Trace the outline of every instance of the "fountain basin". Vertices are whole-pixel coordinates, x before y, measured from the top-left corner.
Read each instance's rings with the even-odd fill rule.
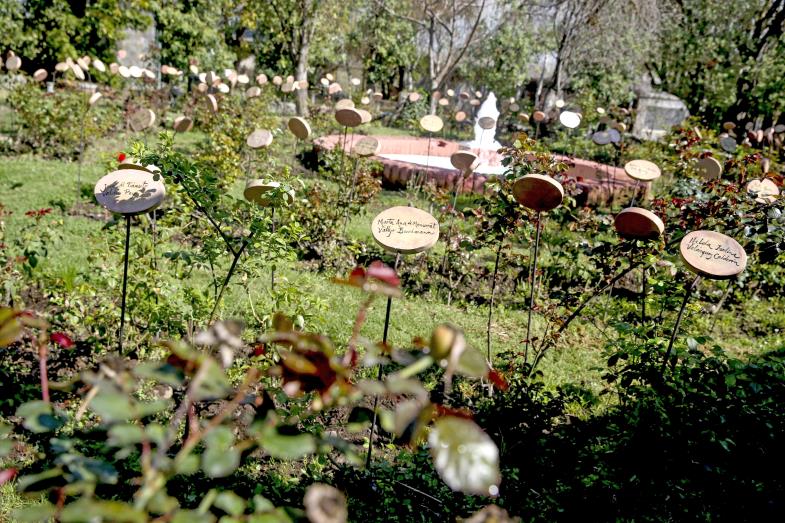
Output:
[[[493,150],[467,149],[479,156],[480,164],[473,176],[462,179],[459,172],[450,163],[450,155],[464,148],[458,142],[435,138],[430,139],[430,159],[428,155],[428,137],[373,136],[380,142],[380,152],[372,158],[382,163],[384,167],[382,175],[383,183],[390,188],[404,187],[419,174],[426,182],[453,191],[458,183],[460,192],[483,192],[484,184],[491,176],[502,176],[506,168],[501,165],[502,156]],[[602,204],[628,201],[636,191],[639,197],[645,196],[651,184],[633,180],[620,168],[576,158],[556,156],[570,165],[566,175],[574,179],[582,192],[577,198],[579,204]],[[363,135],[349,135],[343,145],[343,136],[335,134],[315,139],[314,144],[317,150],[329,150],[342,145],[347,153]]]

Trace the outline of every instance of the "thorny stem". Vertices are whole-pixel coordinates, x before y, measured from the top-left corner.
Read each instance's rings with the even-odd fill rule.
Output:
[[[227,416],[231,414],[244,399],[248,390],[254,382],[258,380],[259,374],[259,370],[255,368],[249,368],[246,373],[245,379],[230,402],[227,403],[217,415],[212,418],[203,430],[192,432],[174,459],[175,463],[182,462],[199,442],[208,434],[222,423]],[[189,389],[189,394],[193,391]]]
[[[42,394],[42,400],[48,404],[50,401],[49,382],[48,373],[48,368],[47,364],[48,360],[48,348],[46,340],[42,335],[38,341],[39,363],[40,379]]]
[[[235,253],[232,263],[221,288],[209,318],[208,324],[212,323],[216,312],[225,291],[240,259],[244,251],[251,241],[256,231],[254,231],[244,240],[239,251]]]
[[[202,212],[215,229],[223,239],[229,251],[235,256],[236,252],[233,243],[226,233],[222,230],[221,226],[217,223],[210,213],[203,207],[193,195],[184,182],[181,184],[185,192],[189,197],[199,211]]]
[[[552,337],[543,340],[538,349],[531,368],[530,375],[541,360],[546,351],[553,346],[560,335],[567,329],[571,322],[579,316],[583,310],[592,300],[601,295],[610,288],[623,277],[640,265],[643,261],[631,262],[630,266],[625,269],[615,276],[604,286],[596,290],[585,300],[564,320],[559,328]]]
[[[377,410],[379,398],[377,395],[374,399],[373,414],[371,429],[369,437],[368,449],[366,459],[366,469],[370,468],[373,449],[373,441],[377,420]],[[388,331],[389,327],[391,311],[392,298],[388,296],[386,308],[385,321],[383,332],[383,345],[387,344]],[[378,366],[377,380],[381,381],[383,374],[383,367],[380,363]],[[400,260],[400,252],[396,254],[394,269],[397,272]]]
[[[673,330],[671,336],[665,356],[663,360],[660,373],[664,375],[665,368],[669,360],[675,340],[676,339],[686,306],[694,290],[701,280],[701,275],[696,275],[693,281],[689,287],[685,292],[685,295],[680,309],[678,313],[676,322]]]

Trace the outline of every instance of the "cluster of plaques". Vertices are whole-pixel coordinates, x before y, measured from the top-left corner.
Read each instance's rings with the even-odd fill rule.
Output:
[[[439,239],[439,223],[432,215],[427,212],[414,207],[396,206],[383,211],[374,218],[371,225],[372,234],[376,242],[389,251],[405,254],[417,253],[430,249]]]
[[[280,187],[280,183],[273,181],[266,181],[259,179],[247,181],[244,191],[244,196],[247,201],[254,203],[262,207],[267,207],[272,204],[272,200],[267,194],[272,190]]]
[[[712,180],[720,178],[723,169],[721,163],[716,159],[712,157],[705,157],[699,159],[696,165],[697,170],[699,175],[706,180]]]
[[[21,58],[16,55],[12,52],[9,52],[6,59],[5,64],[6,69],[11,72],[16,71],[21,68],[22,63]]]
[[[562,111],[559,116],[559,120],[561,124],[570,129],[577,128],[581,122],[581,118],[579,114],[575,112],[569,111]]]
[[[683,261],[692,272],[711,279],[729,279],[739,274],[745,270],[747,262],[747,255],[739,243],[731,237],[712,231],[701,230],[691,232],[682,239],[680,245],[680,254]]]
[[[450,160],[453,167],[464,173],[472,172],[477,167],[479,160],[477,155],[469,151],[457,151],[451,155]]]
[[[246,140],[246,144],[252,149],[256,149],[269,147],[273,140],[273,135],[269,130],[258,129],[249,134]]]
[[[208,105],[209,108],[212,113],[217,113],[218,111],[218,102],[214,95],[212,94],[208,94],[207,93],[206,98]]]
[[[771,203],[777,200],[780,192],[776,184],[771,179],[763,179],[759,180],[753,180],[748,183],[746,187],[747,192],[753,195],[758,203],[765,203],[763,204]]]
[[[600,145],[607,145],[611,143],[618,144],[621,140],[621,135],[618,129],[608,129],[595,132],[592,136],[592,140],[595,144]]]
[[[293,117],[288,120],[287,126],[288,128],[296,138],[303,141],[308,139],[311,134],[311,130],[310,126],[307,121],[303,118],[299,117]]]
[[[649,182],[659,178],[661,174],[660,168],[655,164],[647,160],[638,159],[627,162],[624,167],[625,172],[629,177],[638,181]]]
[[[362,124],[364,119],[362,113],[353,108],[344,108],[336,111],[335,116],[336,121],[341,125],[354,128]]]
[[[737,147],[737,143],[735,139],[728,135],[726,135],[721,137],[719,142],[722,149],[726,152],[731,154],[735,154]]]
[[[421,118],[419,122],[422,129],[428,132],[432,133],[436,133],[442,130],[444,124],[441,118],[435,115],[426,115]]]
[[[381,147],[379,140],[370,136],[366,136],[356,142],[352,148],[352,152],[356,155],[362,157],[367,157],[379,154]]]
[[[614,225],[617,232],[622,238],[631,239],[654,239],[660,237],[664,231],[664,223],[657,215],[650,211],[639,207],[630,207],[620,212],[614,219]],[[638,159],[627,162],[624,167],[625,173],[634,180],[642,182],[650,182],[660,177],[661,172],[658,166],[652,162]]]
[[[553,209],[559,206],[562,202],[564,195],[564,191],[562,185],[557,181],[549,176],[533,173],[524,176],[516,181],[513,186],[513,195],[520,204],[530,209],[540,212],[545,212]]]
[[[175,118],[173,125],[174,130],[179,133],[183,133],[188,132],[193,128],[193,120],[186,116],[182,116]]]
[[[98,203],[113,213],[128,215],[134,215],[148,212],[158,207],[162,202],[166,194],[165,187],[159,174],[154,173],[149,169],[130,163],[122,164],[116,171],[111,172],[100,179],[95,185],[94,194]]]
[[[129,125],[134,132],[140,132],[149,128],[154,124],[156,117],[155,113],[149,109],[140,109],[132,114],[129,119]]]
[[[482,129],[487,130],[492,129],[496,127],[496,121],[494,118],[485,116],[487,117],[482,117],[478,119],[478,124]]]
[[[664,223],[657,215],[650,211],[639,207],[630,207],[623,210],[615,217],[614,224],[616,231],[622,238],[633,239],[654,239],[660,237],[664,231]]]

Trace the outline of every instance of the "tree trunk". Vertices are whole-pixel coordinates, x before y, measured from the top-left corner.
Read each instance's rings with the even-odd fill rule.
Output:
[[[308,69],[310,46],[314,31],[314,17],[313,0],[304,0],[302,7],[302,26],[300,29],[300,44],[297,55],[297,62],[295,76],[296,81],[303,82],[307,85],[308,79]],[[298,115],[303,117],[308,116],[308,87],[304,88],[298,88],[296,102]]]

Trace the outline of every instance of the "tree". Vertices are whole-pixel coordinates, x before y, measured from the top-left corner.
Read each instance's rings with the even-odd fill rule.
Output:
[[[551,40],[556,61],[553,78],[548,85],[539,87],[536,104],[542,107],[550,91],[560,98],[565,87],[572,84],[592,87],[597,91],[607,87],[611,80],[618,85],[625,85],[627,93],[631,93],[632,87],[645,70],[645,63],[656,49],[660,15],[656,2],[645,0],[553,0],[544,4],[532,2],[537,24],[543,33],[543,40]],[[618,98],[624,88],[620,88],[613,95],[599,98]]]
[[[785,58],[783,32],[785,25],[785,0],[751,0],[733,3],[733,13],[728,13],[728,4],[715,0],[662,0],[666,15],[663,19],[663,52],[652,61],[651,68],[662,79],[663,87],[684,99],[691,113],[701,115],[713,124],[719,124],[721,118],[735,121],[739,113],[747,113],[741,124],[759,115],[773,115],[785,108],[782,62]]]
[[[262,61],[274,62],[280,68],[294,68],[295,80],[307,84],[314,57],[328,56],[334,61],[342,42],[333,41],[333,36],[347,33],[342,30],[349,21],[348,4],[337,0],[254,0],[245,7],[253,30],[253,47]],[[300,115],[308,115],[308,92],[305,88],[297,90],[297,110]]]
[[[428,89],[432,92],[441,88],[463,58],[483,27],[483,17],[488,0],[409,0],[402,2],[398,10],[394,9],[384,0],[376,0],[377,5],[392,15],[407,21],[416,27],[420,36],[424,38],[427,67]],[[436,100],[431,96],[431,112],[435,112]]]
[[[86,55],[112,61],[117,43],[128,27],[142,27],[149,23],[149,17],[140,10],[137,0],[124,1],[118,0],[71,1],[61,0],[5,0],[0,3],[0,51],[12,50],[23,59],[23,69],[29,72],[39,68],[53,69],[54,65],[68,57],[74,58]]]
[[[240,42],[239,36],[243,30],[242,19],[235,16],[233,2],[226,0],[155,0],[147,5],[155,24],[157,40],[160,47],[160,62],[186,71],[191,59],[197,59],[201,70],[220,70],[231,65],[235,61]]]

